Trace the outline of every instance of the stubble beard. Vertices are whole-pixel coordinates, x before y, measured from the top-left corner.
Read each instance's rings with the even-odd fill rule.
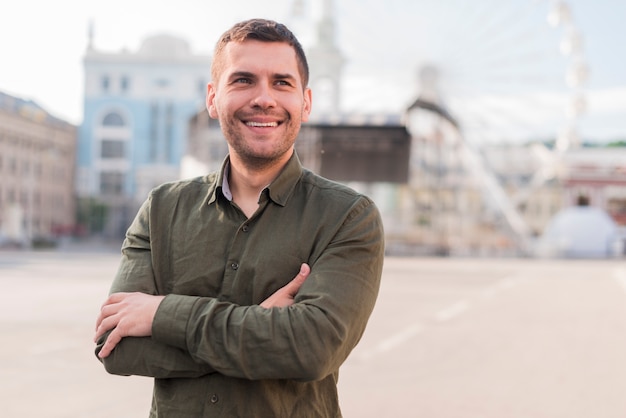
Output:
[[[297,136],[298,130],[292,118],[289,116],[281,122],[288,127],[285,132],[285,136],[270,149],[263,152],[259,152],[252,147],[248,145],[244,134],[241,132],[239,118],[229,121],[225,121],[221,124],[224,128],[224,134],[231,150],[247,168],[256,171],[261,171],[277,164],[285,154],[291,152]]]

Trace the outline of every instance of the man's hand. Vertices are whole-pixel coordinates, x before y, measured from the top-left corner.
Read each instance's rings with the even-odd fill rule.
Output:
[[[101,359],[107,357],[122,339],[129,336],[136,337],[150,336],[152,332],[152,325],[155,314],[164,296],[155,296],[137,292],[133,293],[114,293],[104,302],[97,320],[95,342],[107,332],[112,330],[98,355]],[[303,283],[310,273],[310,267],[303,262],[299,273],[295,278],[264,301],[259,305],[266,308],[291,306],[294,302],[294,298]]]
[[[287,284],[278,290],[259,305],[262,307],[266,308],[291,306],[294,302],[294,298],[310,272],[310,268],[307,263],[302,263],[299,274]]]
[[[109,330],[113,330],[108,336],[106,341],[98,355],[101,359],[107,357],[123,337],[131,336],[138,337],[150,336],[152,332],[152,324],[156,311],[164,296],[155,296],[137,292],[135,293],[117,293],[113,294],[106,300],[101,309],[96,326],[96,334],[94,340],[96,341]]]

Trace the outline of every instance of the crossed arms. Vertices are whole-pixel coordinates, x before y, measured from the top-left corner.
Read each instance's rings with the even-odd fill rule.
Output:
[[[96,327],[97,353],[109,373],[124,375],[141,375],[159,378],[199,377],[213,372],[236,378],[314,380],[322,378],[336,371],[360,339],[377,297],[383,258],[382,226],[376,208],[369,201],[359,201],[354,204],[340,228],[329,235],[328,242],[319,244],[318,237],[303,237],[302,246],[311,249],[297,273],[297,264],[291,259],[292,273],[281,272],[287,284],[257,305],[240,305],[221,298],[194,295],[184,292],[180,294],[163,287],[164,279],[154,275],[159,269],[153,263],[163,263],[169,254],[154,245],[170,242],[150,230],[150,207],[146,207],[129,232],[124,246],[121,272],[114,282],[111,295],[101,308]],[[279,253],[277,260],[286,257]],[[287,282],[289,273],[294,279]]]
[[[103,358],[108,357],[119,342],[125,337],[150,337],[152,333],[152,326],[155,314],[160,304],[165,297],[161,295],[151,295],[139,292],[122,292],[112,294],[102,305],[96,324],[96,334],[94,339],[95,343],[108,332],[110,331],[106,340],[99,350],[98,357]],[[259,305],[264,308],[269,309],[275,307],[280,308],[293,305],[296,294],[310,273],[310,267],[304,262],[299,273],[286,285],[278,290]]]

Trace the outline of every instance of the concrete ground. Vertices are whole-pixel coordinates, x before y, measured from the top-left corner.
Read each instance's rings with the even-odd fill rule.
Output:
[[[626,274],[625,260],[587,261],[498,260],[429,258],[387,258],[380,296],[364,338],[341,370],[339,389],[345,418],[425,417],[430,418],[611,418],[626,417]],[[3,417],[92,418],[107,417],[134,418],[148,415],[151,393],[150,378],[108,376],[94,356],[92,338],[96,316],[117,267],[118,255],[115,251],[82,251],[50,252],[0,252],[0,336],[0,402]]]

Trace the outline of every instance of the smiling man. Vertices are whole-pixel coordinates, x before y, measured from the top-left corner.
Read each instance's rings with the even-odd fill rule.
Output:
[[[302,122],[307,121],[313,100],[308,86],[308,65],[300,43],[284,25],[268,20],[254,19],[236,24],[220,38],[215,48],[211,81],[207,91],[207,108],[211,117],[219,120],[230,150],[221,170],[201,178],[165,184],[153,190],[129,228],[122,249],[122,262],[96,323],[96,353],[110,374],[153,376],[155,384],[150,417],[341,417],[336,384],[340,367],[361,337],[378,295],[384,253],[383,232],[378,210],[370,199],[346,187],[318,176],[302,167],[293,147]]]

